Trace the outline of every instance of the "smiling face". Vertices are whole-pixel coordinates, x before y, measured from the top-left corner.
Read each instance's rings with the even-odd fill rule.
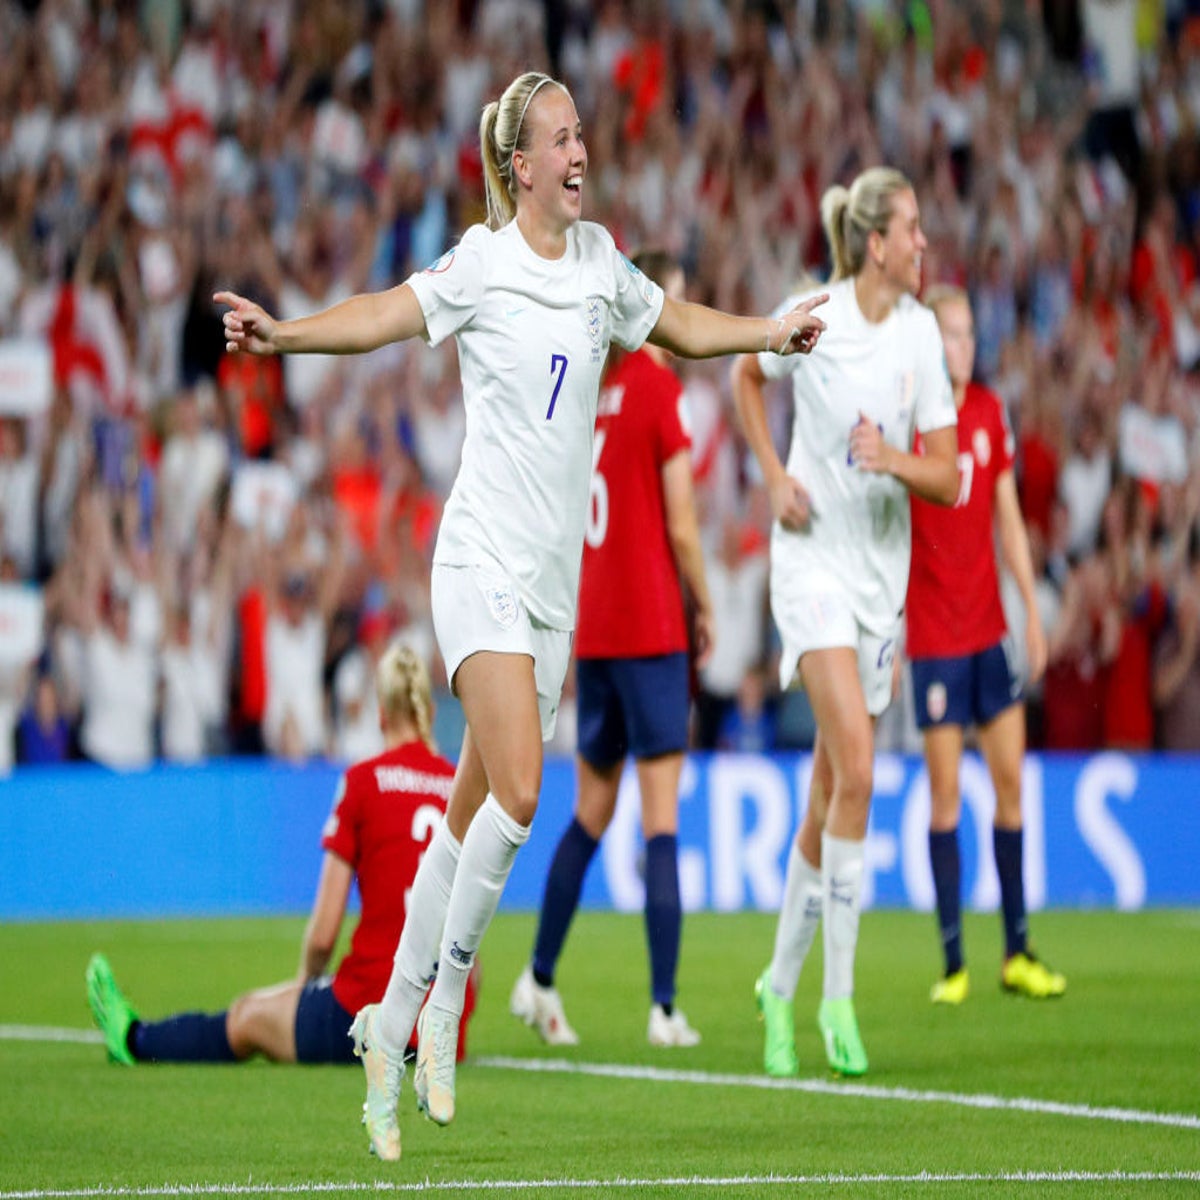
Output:
[[[888,283],[898,290],[915,295],[920,291],[922,256],[928,242],[921,228],[917,200],[911,189],[902,189],[893,194],[891,202],[891,215],[885,234],[871,233],[871,255],[881,268]]]
[[[575,106],[569,94],[559,86],[547,84],[534,96],[525,115],[522,133],[527,146],[514,152],[512,170],[517,186],[517,206],[549,232],[560,233],[580,218],[582,207],[582,186],[587,166],[587,155]]]

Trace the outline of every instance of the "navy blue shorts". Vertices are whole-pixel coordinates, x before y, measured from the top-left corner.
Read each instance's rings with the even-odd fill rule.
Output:
[[[577,696],[578,752],[589,764],[598,768],[614,765],[630,754],[639,760],[685,751],[688,740],[689,697],[689,674],[687,653],[681,651],[673,654],[636,658],[580,659],[576,664]]]
[[[347,1012],[333,995],[331,976],[305,983],[299,998],[295,1022],[295,1034],[297,1061],[303,1064],[353,1064],[358,1061],[353,1054],[353,1044],[348,1032],[354,1015]]]
[[[911,664],[916,724],[921,730],[940,725],[970,726],[986,724],[1022,698],[1021,683],[1013,668],[1004,640],[981,651],[965,656],[914,659]]]

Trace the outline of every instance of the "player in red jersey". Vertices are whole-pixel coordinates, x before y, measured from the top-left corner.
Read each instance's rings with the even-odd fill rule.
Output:
[[[406,915],[408,894],[424,849],[444,816],[455,767],[435,752],[431,729],[433,710],[427,669],[410,648],[395,642],[381,658],[376,679],[386,751],[349,768],[343,776],[321,839],[325,851],[316,899],[304,934],[299,972],[295,979],[243,994],[221,1013],[183,1013],[153,1022],[142,1022],[119,989],[104,955],[94,955],[87,968],[88,998],[97,1024],[104,1034],[109,1058],[116,1062],[235,1062],[260,1054],[277,1063],[354,1063],[350,1026],[356,1011],[382,997]],[[348,950],[332,977],[325,974],[345,915],[350,888],[357,876],[362,911]],[[465,1054],[467,1020],[463,1020],[458,1056]],[[466,1016],[474,1007],[474,984],[468,990]]]
[[[1038,998],[1062,995],[1066,980],[1033,956],[1029,949],[1022,872],[1021,769],[1025,746],[1025,718],[1020,681],[1009,656],[997,574],[993,522],[998,531],[1001,550],[1021,592],[1027,615],[1026,642],[1029,681],[1039,678],[1046,665],[1046,643],[1034,597],[1033,570],[1013,473],[1014,441],[998,397],[971,381],[975,349],[973,322],[967,294],[956,288],[937,288],[927,298],[941,330],[958,416],[959,497],[951,509],[912,498],[912,555],[906,605],[908,650],[912,671],[917,724],[922,731],[931,792],[930,854],[946,971],[932,988],[934,1003],[961,1004],[970,990],[960,923],[961,890],[958,827],[961,804],[959,773],[966,726],[975,725],[996,795],[992,843],[1000,885],[1006,949],[1000,980],[1007,990]]]
[[[681,414],[682,388],[662,349],[648,345],[611,363],[599,401],[575,643],[578,701],[577,799],[574,818],[561,838],[547,878],[533,958],[513,989],[510,1010],[552,1044],[574,1044],[578,1039],[566,1019],[554,982],[554,972],[590,861],[614,814],[625,759],[630,754],[637,763],[645,844],[645,916],[653,995],[646,1037],[653,1046],[691,1046],[701,1039],[673,1002],[682,919],[677,866],[678,788],[688,736],[689,693],[688,636],[683,590],[685,585],[694,603],[697,653],[705,658],[712,638],[712,616],[694,505],[689,435]],[[671,297],[683,299],[682,269],[664,252],[644,252],[633,261]]]

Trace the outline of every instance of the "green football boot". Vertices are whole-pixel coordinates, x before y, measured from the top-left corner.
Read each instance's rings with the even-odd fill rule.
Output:
[[[126,1065],[134,1065],[136,1061],[127,1045],[127,1035],[132,1024],[138,1019],[137,1014],[118,987],[108,962],[104,955],[96,952],[89,961],[85,975],[89,1002],[95,1023],[104,1036],[108,1057],[111,1061]]]
[[[852,997],[844,997],[836,999],[824,999],[820,1005],[817,1022],[824,1040],[828,1062],[833,1071],[843,1076],[862,1076],[867,1072],[868,1062],[857,1024]]]
[[[772,989],[770,982],[770,965],[757,978],[755,986],[755,999],[765,1028],[764,1051],[764,1069],[770,1077],[794,1077],[800,1072],[795,1046],[793,1003],[791,999],[780,996]]]

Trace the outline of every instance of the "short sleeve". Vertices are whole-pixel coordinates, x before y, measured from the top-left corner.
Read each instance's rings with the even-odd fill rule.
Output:
[[[663,386],[656,393],[655,401],[658,445],[660,462],[664,464],[682,450],[690,449],[691,443],[688,427],[683,389],[676,379],[664,380]]]
[[[486,286],[486,249],[489,232],[484,226],[472,226],[464,235],[460,242],[425,270],[412,273],[407,282],[416,295],[424,316],[429,344],[434,346],[462,329],[476,313]]]
[[[351,773],[347,772],[340,777],[331,812],[324,825],[321,841],[322,848],[333,853],[353,866],[359,862],[359,818],[358,791],[352,786]]]
[[[625,349],[632,351],[641,347],[660,318],[665,298],[662,288],[637,268],[625,255],[621,254],[609,236],[608,243],[614,263],[615,291],[611,315],[612,340]]]

